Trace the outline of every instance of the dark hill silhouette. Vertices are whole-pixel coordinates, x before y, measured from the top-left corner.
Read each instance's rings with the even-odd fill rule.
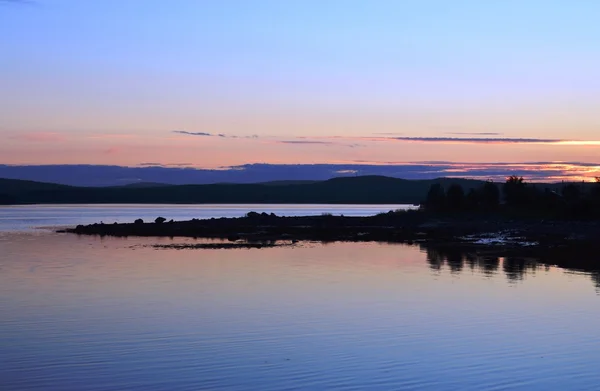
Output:
[[[3,204],[14,203],[28,204],[37,203],[206,203],[327,203],[336,204],[345,203],[368,204],[408,204],[420,203],[425,199],[432,184],[439,184],[446,188],[452,185],[460,185],[466,194],[472,189],[481,187],[485,182],[481,181],[455,178],[441,178],[429,180],[410,180],[381,176],[357,176],[355,177],[340,177],[322,181],[289,181],[248,184],[238,184],[228,183],[201,185],[164,185],[156,183],[113,187],[76,187],[47,183],[18,180],[0,179],[0,200]],[[554,187],[561,185],[539,185]]]
[[[24,198],[34,197],[38,193],[50,192],[55,191],[59,192],[69,190],[70,186],[31,181],[6,179],[0,178],[0,205],[7,205],[21,203]]]
[[[110,187],[121,188],[143,188],[158,187],[162,187],[171,186],[171,185],[163,183],[145,182],[141,182],[137,183],[133,183],[125,185],[116,186],[112,186]]]
[[[104,187],[75,187],[37,182],[4,179],[0,180],[0,194],[7,196],[4,203],[74,203],[376,203],[418,203],[422,201],[432,183],[445,183],[450,181],[459,183],[467,189],[481,185],[481,181],[442,178],[434,180],[408,180],[379,176],[359,176],[357,177],[343,177],[322,181],[297,181],[251,184],[170,185],[152,184],[138,186]]]
[[[310,184],[315,183],[320,181],[312,180],[276,180],[278,181],[259,182],[258,184],[273,186],[289,185],[306,184]]]
[[[44,191],[62,191],[72,189],[74,188],[70,186],[57,184],[24,180],[7,179],[0,178],[0,194],[5,194],[14,196],[18,196],[29,193]]]

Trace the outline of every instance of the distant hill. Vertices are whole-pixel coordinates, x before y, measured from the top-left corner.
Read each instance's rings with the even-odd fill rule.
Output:
[[[97,203],[213,203],[217,204],[236,203],[313,203],[336,204],[410,204],[419,203],[424,200],[431,185],[438,182],[447,188],[454,183],[461,185],[466,193],[472,188],[479,188],[484,181],[455,178],[442,178],[427,180],[411,180],[394,178],[383,176],[357,176],[355,177],[340,177],[322,181],[283,181],[252,184],[167,185],[155,183],[141,183],[132,185],[112,187],[77,187],[47,183],[20,180],[0,179],[0,203],[5,204],[58,203],[60,204]],[[558,190],[562,184],[532,184]]]
[[[448,184],[459,183],[467,190],[481,185],[482,181],[443,178],[432,180],[408,180],[379,176],[338,177],[323,181],[282,181],[257,184],[166,185],[158,184],[140,184],[116,187],[76,187],[29,181],[0,179],[0,201],[5,204],[10,203],[151,203],[329,203],[338,204],[342,203],[375,204],[417,203],[423,200],[431,184],[436,183]]]
[[[55,191],[59,192],[67,190],[71,187],[68,186],[48,183],[20,180],[6,179],[0,178],[0,205],[22,203],[22,199],[33,197],[39,192],[50,192]]]
[[[138,183],[133,183],[125,185],[117,186],[113,186],[111,187],[120,188],[141,188],[160,187],[171,186],[173,185],[163,183],[145,182],[140,182]]]
[[[24,180],[6,179],[0,177],[0,193],[14,195],[19,195],[32,192],[43,191],[49,190],[56,191],[71,189],[71,186],[57,184]]]
[[[50,192],[63,192],[72,189],[70,186],[48,183],[20,180],[6,179],[0,178],[0,205],[23,203],[25,199],[34,199],[39,196],[43,198],[43,194]]]
[[[277,181],[259,182],[258,184],[274,186],[290,185],[305,184],[310,184],[315,183],[320,181],[312,180],[279,180]]]

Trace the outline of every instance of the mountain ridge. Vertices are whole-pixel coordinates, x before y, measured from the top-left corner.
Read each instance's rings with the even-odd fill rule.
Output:
[[[459,184],[466,194],[469,190],[481,187],[486,181],[471,179],[443,177],[434,179],[405,179],[374,175],[365,176],[338,177],[320,181],[284,181],[253,183],[228,183],[173,185],[156,183],[133,185],[98,187],[79,187],[45,182],[0,178],[0,204],[81,204],[85,203],[162,204],[236,204],[249,203],[264,204],[268,203],[283,204],[417,204],[424,200],[432,184],[440,184],[447,189],[452,184]],[[531,186],[538,186],[552,190],[559,190],[563,183],[536,183]],[[494,182],[501,188],[502,183]]]
[[[321,181],[286,181],[247,184],[227,183],[194,185],[196,184],[181,185],[153,184],[138,186],[80,187],[42,182],[0,178],[0,201],[5,204],[90,203],[259,203],[339,203],[376,204],[417,203],[423,200],[431,184],[436,183],[446,184],[458,183],[466,190],[482,185],[482,181],[457,178],[440,178],[432,180],[411,180],[380,176],[357,176],[353,177],[339,177]]]

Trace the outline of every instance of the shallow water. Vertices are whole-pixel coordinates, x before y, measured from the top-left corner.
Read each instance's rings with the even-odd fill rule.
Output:
[[[594,390],[600,382],[597,363],[600,358],[600,298],[592,274],[539,265],[533,260],[451,253],[411,246],[370,243],[309,243],[265,249],[199,250],[153,249],[150,244],[195,242],[191,239],[141,238],[116,239],[35,232],[7,233],[0,233],[0,390],[15,390],[303,390],[501,390]]]

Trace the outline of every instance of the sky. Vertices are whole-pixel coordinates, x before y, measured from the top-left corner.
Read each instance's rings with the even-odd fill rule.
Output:
[[[168,166],[186,163],[193,167],[214,168],[253,163],[293,164],[304,163],[409,163],[432,161],[475,164],[479,163],[584,162],[586,170],[572,174],[577,178],[600,175],[600,23],[600,2],[589,0],[515,0],[493,1],[469,0],[305,0],[301,1],[255,0],[189,0],[167,1],[141,0],[0,0],[0,164],[113,164],[135,166],[151,161]]]

